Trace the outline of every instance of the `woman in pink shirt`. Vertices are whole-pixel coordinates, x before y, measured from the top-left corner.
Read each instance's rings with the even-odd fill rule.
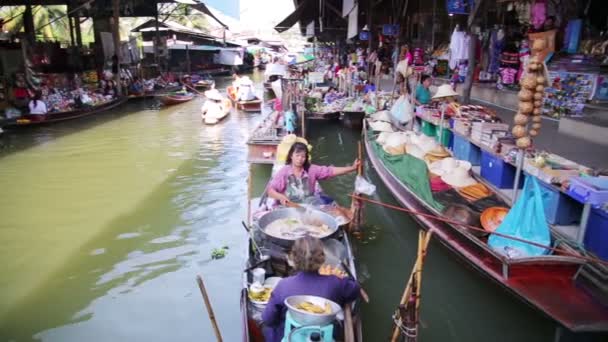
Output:
[[[268,190],[268,195],[277,200],[283,205],[290,202],[302,203],[307,197],[314,196],[317,181],[327,179],[352,172],[356,170],[360,162],[357,158],[351,166],[343,167],[323,166],[311,164],[309,160],[307,145],[296,141],[291,147],[287,156],[286,165],[274,176],[269,185]]]

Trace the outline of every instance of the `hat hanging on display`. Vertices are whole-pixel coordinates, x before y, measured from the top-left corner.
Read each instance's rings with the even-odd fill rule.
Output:
[[[491,232],[495,231],[502,222],[509,211],[509,209],[504,207],[491,207],[486,209],[482,212],[480,220],[482,226],[486,231]]]
[[[476,184],[478,182],[474,178],[470,176],[469,171],[464,168],[458,167],[452,170],[451,172],[443,174],[441,178],[444,182],[456,188],[460,188]]]
[[[220,92],[216,89],[212,89],[204,92],[205,97],[206,97],[212,100],[222,100],[223,98]]]
[[[460,95],[456,92],[455,92],[450,84],[444,84],[440,86],[439,86],[437,91],[435,95],[431,98],[434,99],[439,99],[449,97],[454,97]]]

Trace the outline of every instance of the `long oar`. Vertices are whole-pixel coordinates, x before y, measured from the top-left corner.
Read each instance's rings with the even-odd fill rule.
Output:
[[[197,275],[197,281],[198,285],[203,297],[205,305],[207,309],[208,314],[213,327],[216,338],[218,342],[222,342],[223,340],[217,323],[215,317],[214,313],[207,294],[203,281],[200,275]]]

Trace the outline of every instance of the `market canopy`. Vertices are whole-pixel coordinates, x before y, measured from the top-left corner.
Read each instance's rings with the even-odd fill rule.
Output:
[[[311,0],[304,0],[298,4],[297,3],[296,9],[282,21],[275,26],[275,30],[280,33],[284,32],[294,26],[297,22],[301,20],[303,14],[307,8],[315,2]]]

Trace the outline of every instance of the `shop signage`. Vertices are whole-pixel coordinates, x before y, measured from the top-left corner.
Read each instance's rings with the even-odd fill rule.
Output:
[[[359,34],[359,40],[364,41],[368,41],[370,38],[370,32],[368,31],[361,31]]]
[[[448,14],[452,15],[454,14],[465,15],[469,14],[470,10],[474,5],[474,0],[447,0],[446,3],[447,10]]]
[[[382,34],[386,36],[395,36],[398,34],[399,26],[400,25],[394,25],[386,24],[382,26]]]

